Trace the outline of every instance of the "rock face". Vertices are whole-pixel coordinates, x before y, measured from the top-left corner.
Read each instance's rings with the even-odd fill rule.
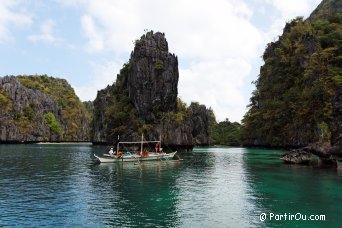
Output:
[[[131,68],[128,75],[127,86],[129,97],[133,102],[137,110],[140,117],[147,121],[154,121],[156,112],[165,112],[176,111],[176,101],[178,92],[177,88],[179,75],[178,70],[178,61],[176,56],[168,52],[168,44],[163,33],[158,32],[156,33],[149,32],[136,42],[136,45],[130,59]]]
[[[302,164],[309,163],[311,158],[312,153],[313,154],[319,157],[321,161],[325,164],[333,165],[336,164],[336,157],[333,156],[331,152],[332,152],[332,148],[330,144],[328,143],[312,143],[307,146],[302,148],[292,150],[288,153],[282,155],[282,159],[286,162],[289,163],[298,164]]]
[[[311,20],[322,19],[328,18],[331,15],[333,15],[341,12],[342,8],[342,2],[338,0],[323,0],[311,14],[309,18],[307,19]]]
[[[310,163],[311,154],[314,154],[318,156],[324,164],[336,164],[336,161],[342,161],[342,132],[341,134],[342,128],[342,88],[338,88],[335,93],[332,104],[333,107],[331,137],[331,145],[328,143],[312,143],[307,146],[300,149],[293,150],[288,153],[284,154],[282,157],[283,160],[288,163],[299,164]]]
[[[210,139],[208,131],[209,120],[210,116],[208,110],[205,105],[200,105],[196,103],[192,103],[189,108],[191,111],[191,115],[190,113],[192,125],[192,133],[194,144],[197,145],[205,144],[205,145],[209,144],[209,139]]]
[[[105,120],[105,108],[109,106],[112,92],[113,88],[113,86],[108,86],[105,89],[98,91],[97,96],[94,102],[94,117],[92,129],[92,141],[96,143],[100,143],[108,141],[106,132],[108,128],[107,124]]]
[[[312,143],[302,149],[304,150],[311,153],[316,155],[321,158],[328,158],[330,157],[330,153],[331,145],[328,143]]]
[[[174,148],[184,148],[188,149],[195,145],[201,145],[208,144],[209,140],[208,123],[208,111],[205,106],[194,103],[188,107],[177,97],[178,93],[177,89],[179,76],[178,69],[178,61],[176,56],[168,52],[168,44],[163,33],[158,32],[154,33],[151,31],[142,36],[140,39],[135,41],[135,47],[128,63],[124,65],[114,84],[98,92],[97,97],[94,102],[93,141],[94,144],[113,144],[118,134],[122,140],[131,140],[136,141],[140,139],[142,133],[146,139],[153,140],[157,140],[161,135],[163,143]]]
[[[190,106],[186,109],[185,116],[182,120],[177,120],[177,118],[165,118],[162,123],[156,126],[156,134],[163,134],[163,139],[166,144],[179,146],[180,145],[188,146],[197,145],[209,145],[209,139],[208,122],[209,116],[208,109],[203,105],[198,104],[193,102]]]
[[[283,155],[282,156],[282,160],[284,160],[284,162],[294,164],[308,164],[310,161],[311,157],[311,153],[304,151],[300,149],[296,149],[291,151],[290,152]]]
[[[26,87],[17,77],[11,76],[0,77],[0,142],[8,143],[9,142],[31,142],[54,141],[89,141],[88,135],[89,127],[89,118],[87,118],[80,107],[74,107],[79,109],[76,113],[78,121],[71,123],[69,116],[70,113],[65,113],[67,109],[62,107],[59,101],[53,97],[45,93],[40,90]],[[53,80],[43,75],[40,79],[49,80]],[[74,124],[78,128],[70,128],[70,124]],[[32,82],[27,76],[21,78],[29,81]],[[64,84],[67,81],[60,79],[52,79],[55,80],[61,80]],[[37,78],[41,76],[32,76]],[[40,86],[42,84],[35,84]],[[67,106],[68,104],[63,104]]]
[[[50,139],[54,140],[58,140],[60,136],[54,135],[50,135],[49,129],[43,125],[44,121],[43,113],[51,112],[57,115],[57,102],[50,97],[37,90],[35,91],[22,86],[20,82],[13,76],[11,77],[6,77],[0,78],[0,89],[7,94],[11,104],[9,108],[5,110],[1,109],[0,122],[1,135],[0,140],[3,141],[42,141]],[[27,121],[19,122],[19,118],[14,117],[16,113],[24,113],[24,109],[33,105],[35,106],[36,122],[42,124],[33,125]],[[9,111],[10,107],[13,111]]]
[[[287,23],[282,34],[277,41],[268,44],[263,56],[264,64],[260,69],[259,78],[255,81],[256,89],[250,98],[249,111],[244,115],[242,134],[244,146],[257,146],[291,148],[305,147],[311,143],[329,141],[330,134],[334,142],[341,136],[341,129],[338,123],[341,114],[337,112],[338,105],[334,108],[332,102],[334,95],[341,86],[341,75],[340,52],[341,48],[340,35],[333,35],[342,28],[342,18],[340,13],[342,9],[342,3],[338,0],[323,0],[307,21],[299,17]],[[333,118],[336,123],[331,123]]]
[[[307,146],[300,149],[293,150],[288,153],[284,154],[282,157],[283,160],[288,163],[301,164],[310,162],[311,154],[315,154],[320,158],[323,163],[328,164],[334,164],[338,161],[342,162],[342,89],[338,88],[335,92],[332,102],[333,111],[332,115],[331,134],[331,144],[326,142],[327,143],[312,143]]]
[[[336,92],[332,103],[333,107],[333,112],[332,116],[333,116],[332,124],[331,141],[332,147],[330,151],[330,152],[336,160],[341,162],[342,160],[342,88],[340,87]]]

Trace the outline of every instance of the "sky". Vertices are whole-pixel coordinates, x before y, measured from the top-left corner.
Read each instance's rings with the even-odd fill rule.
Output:
[[[113,83],[123,64],[127,62],[134,47],[133,42],[148,30],[164,32],[171,52],[178,55],[179,71],[178,96],[188,104],[194,100],[213,109],[218,121],[227,119],[240,122],[247,108],[251,94],[255,87],[251,82],[257,79],[260,67],[263,63],[261,57],[267,44],[278,39],[286,22],[299,16],[308,17],[322,0],[121,0],[0,0],[0,76],[42,74],[67,79],[82,101],[94,100],[98,91]]]

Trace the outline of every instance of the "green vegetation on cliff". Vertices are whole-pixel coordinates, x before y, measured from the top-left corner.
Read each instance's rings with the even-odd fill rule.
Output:
[[[126,81],[128,76],[129,64],[124,64],[118,76],[110,97],[108,97],[109,103],[107,107],[105,107],[105,121],[108,128],[107,136],[111,139],[116,139],[117,135],[123,135],[131,130],[139,129],[141,132],[143,123],[138,117],[137,112],[128,96],[128,92],[125,86]]]
[[[60,124],[54,114],[50,112],[44,115],[45,121],[54,134],[62,136],[62,140],[71,141],[75,140],[75,141],[79,140],[80,136],[85,134],[89,136],[89,132],[82,132],[90,130],[86,126],[90,120],[90,115],[83,103],[79,99],[72,88],[67,81],[63,79],[50,77],[46,75],[35,75],[31,76],[17,76],[17,78],[21,83],[23,85],[28,88],[38,90],[56,100],[58,104],[58,108],[61,116]],[[20,125],[26,125],[31,122],[34,115],[33,111],[34,105],[26,108],[19,118],[19,123],[24,121],[28,122]]]
[[[245,115],[243,121],[243,130],[242,134],[245,144],[252,145],[277,146],[302,146],[312,142],[329,140],[329,134],[331,126],[332,108],[331,100],[336,89],[342,85],[342,58],[341,54],[342,46],[342,14],[338,13],[327,15],[328,10],[325,6],[325,12],[321,14],[319,10],[315,11],[318,16],[312,14],[310,19],[305,21],[301,18],[297,18],[288,23],[285,27],[283,35],[276,42],[268,44],[263,56],[264,64],[261,68],[259,77],[255,82],[256,88],[250,99],[249,111]],[[321,5],[327,2],[334,4],[338,1],[323,1]]]
[[[128,92],[125,86],[126,81],[128,76],[129,64],[127,63],[122,68],[119,75],[117,75],[117,80],[113,86],[108,86],[105,90],[99,91],[97,97],[94,102],[94,115],[93,120],[96,125],[100,126],[101,130],[105,129],[105,135],[107,142],[114,143],[118,135],[123,135],[129,132],[133,132],[137,130],[137,129],[141,129],[143,125],[143,121],[138,118],[136,110],[128,96]],[[99,105],[104,105],[103,110],[105,112],[99,112]]]
[[[4,90],[0,89],[0,108],[1,106],[0,112],[5,111],[6,111],[11,108],[11,101],[8,96],[8,95]]]
[[[34,104],[32,103],[30,104],[24,108],[22,112],[18,111],[17,110],[14,114],[14,122],[16,125],[21,131],[21,132],[26,133],[30,131],[34,128],[35,122],[36,121],[34,111]]]
[[[325,19],[328,17],[332,17],[331,16],[336,14],[341,13],[342,5],[342,1],[338,0],[323,0],[315,10],[313,11],[308,19],[308,20]]]
[[[52,132],[57,135],[61,135],[63,131],[61,125],[57,119],[56,118],[54,114],[50,112],[49,112],[44,115],[44,119],[46,123]]]

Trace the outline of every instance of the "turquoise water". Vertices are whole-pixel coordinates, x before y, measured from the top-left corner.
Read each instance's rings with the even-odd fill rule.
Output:
[[[283,151],[220,147],[197,148],[191,153],[179,153],[185,161],[165,163],[123,164],[119,165],[111,164],[93,165],[92,160],[93,153],[101,155],[107,148],[88,145],[64,145],[0,145],[0,226],[13,226],[36,227],[44,226],[121,227],[271,227],[294,226],[317,227],[336,227],[340,225],[342,210],[342,172],[332,169],[322,169],[305,166],[294,166],[283,164],[279,157]],[[279,214],[325,215],[325,221],[313,221],[281,220],[269,219],[269,213]],[[259,220],[260,213],[266,213],[268,217],[265,222]]]

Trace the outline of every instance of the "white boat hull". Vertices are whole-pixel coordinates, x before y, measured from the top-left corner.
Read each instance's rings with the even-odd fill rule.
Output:
[[[108,163],[127,162],[137,162],[156,161],[163,161],[172,160],[174,156],[177,152],[172,152],[174,153],[165,154],[167,153],[154,154],[150,154],[150,155],[146,157],[142,157],[138,155],[134,155],[124,156],[120,158],[118,158],[115,156],[109,156],[101,157],[94,155],[97,161],[98,161],[101,163]]]

